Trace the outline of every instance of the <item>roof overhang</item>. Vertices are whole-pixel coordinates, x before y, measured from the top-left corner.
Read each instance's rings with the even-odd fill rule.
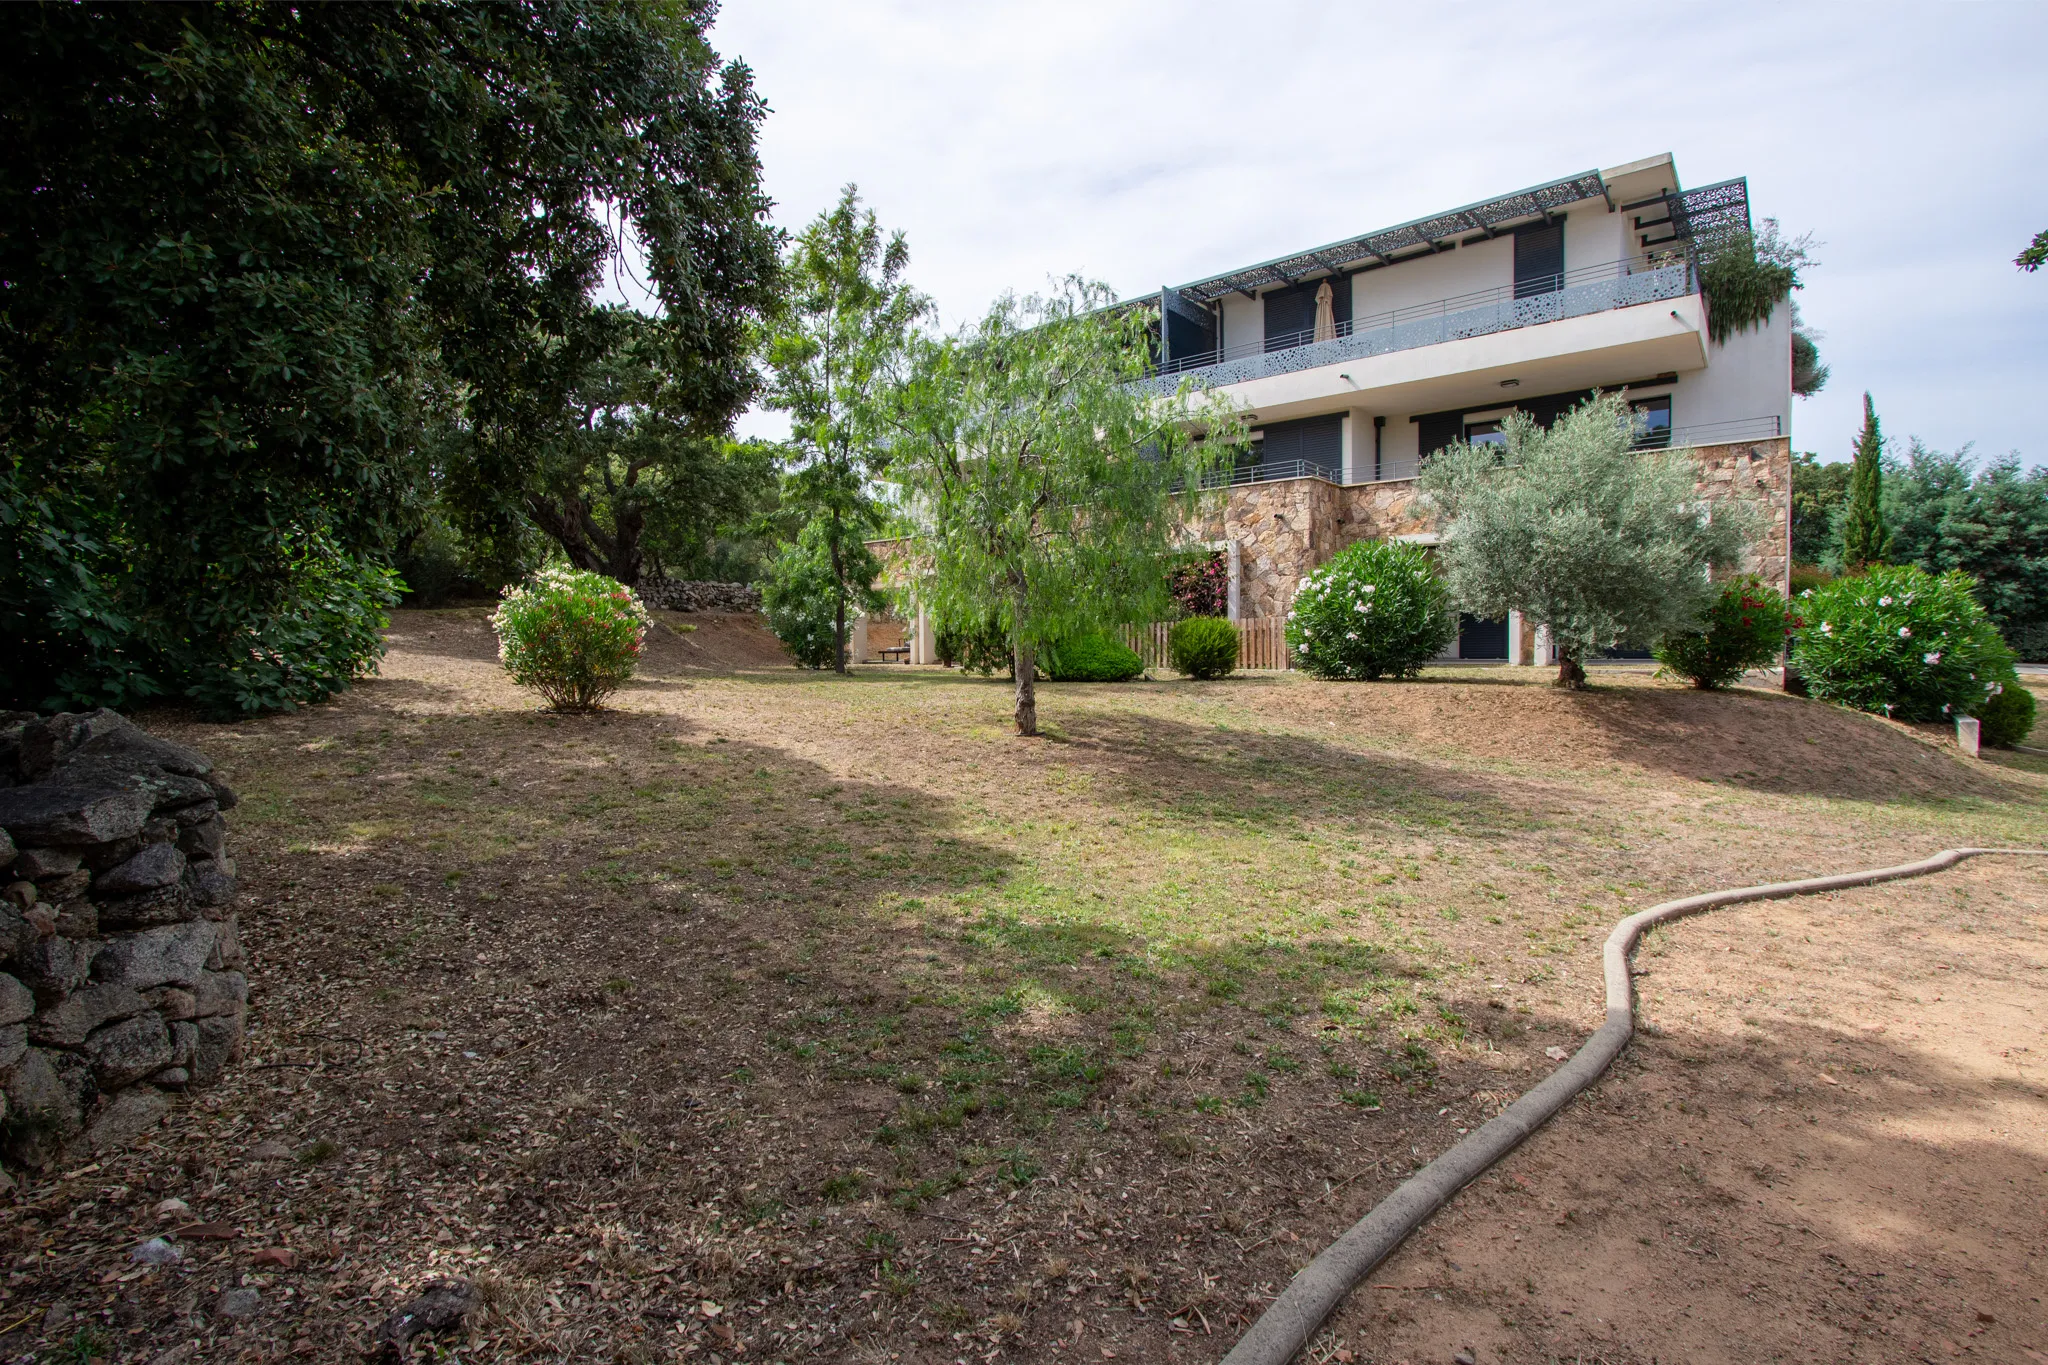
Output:
[[[1233,292],[1252,293],[1262,287],[1289,285],[1313,276],[1331,274],[1355,265],[1364,268],[1433,253],[1471,233],[1480,232],[1490,236],[1504,228],[1542,219],[1569,205],[1606,197],[1607,189],[1599,171],[1592,170],[1384,229],[1307,250],[1177,288],[1184,300],[1204,305]]]

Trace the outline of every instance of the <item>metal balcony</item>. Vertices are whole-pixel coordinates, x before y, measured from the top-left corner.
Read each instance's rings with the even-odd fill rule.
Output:
[[[1687,296],[1697,290],[1697,275],[1689,258],[1680,255],[1656,266],[1627,260],[1562,272],[1548,291],[1530,293],[1530,283],[1510,284],[1338,323],[1334,338],[1318,341],[1311,331],[1273,337],[1167,359],[1144,384],[1156,392],[1171,392],[1182,373],[1191,373],[1217,388],[1282,374]]]

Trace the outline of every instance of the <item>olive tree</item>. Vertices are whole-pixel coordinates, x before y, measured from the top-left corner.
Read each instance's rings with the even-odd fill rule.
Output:
[[[1618,394],[1592,399],[1545,429],[1523,413],[1505,423],[1505,446],[1455,444],[1433,457],[1420,475],[1420,487],[1443,521],[1440,561],[1453,597],[1464,610],[1496,619],[1513,610],[1550,631],[1558,653],[1558,687],[1581,688],[1586,656],[1618,644],[1643,644],[1694,625],[1716,593],[1709,571],[1734,566],[1755,530],[1756,514],[1740,502],[1707,506],[1696,489],[1694,464],[1682,453],[1632,449],[1632,413]]]
[[[1001,297],[982,319],[951,337],[924,339],[900,401],[888,472],[897,487],[922,601],[944,622],[994,622],[1007,641],[1016,680],[1015,721],[1020,735],[1037,734],[1033,659],[1040,647],[1084,630],[1164,613],[1169,555],[1210,473],[1243,442],[1242,423],[1227,407],[1188,380],[1164,395],[1148,388],[1150,316],[1138,308],[1117,308],[1107,287],[1070,277],[1048,296]]]

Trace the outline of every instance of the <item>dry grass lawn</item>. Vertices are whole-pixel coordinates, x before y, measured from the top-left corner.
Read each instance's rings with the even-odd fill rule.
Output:
[[[382,676],[315,710],[228,726],[144,718],[210,754],[244,795],[232,828],[255,991],[251,1056],[135,1153],[24,1186],[5,1213],[7,1358],[219,1361],[358,1358],[371,1326],[436,1274],[474,1278],[484,1303],[446,1358],[474,1361],[1214,1361],[1299,1265],[1422,1162],[1528,1085],[1599,1020],[1598,942],[1619,915],[1679,892],[1894,861],[1958,843],[2040,843],[2048,823],[2048,761],[2021,755],[1968,764],[1935,735],[1765,692],[1700,695],[1623,670],[1567,696],[1529,670],[1436,670],[1418,684],[1325,685],[1290,676],[1044,688],[1041,741],[1010,734],[1006,683],[896,667],[826,678],[779,666],[743,619],[666,617],[642,677],[597,718],[548,717],[502,679],[480,611],[401,612]],[[1500,1360],[2043,1359],[2043,1066],[2048,867],[1978,864],[1940,881],[1734,912],[1659,933],[1646,958],[1647,1037],[1599,1087],[1432,1225],[1334,1319],[1313,1360]],[[153,1271],[126,1260],[168,1196],[236,1234]],[[252,1317],[216,1312],[232,1287],[260,1291]]]

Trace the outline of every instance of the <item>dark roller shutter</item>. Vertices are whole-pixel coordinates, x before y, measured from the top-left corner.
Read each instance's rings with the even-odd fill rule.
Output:
[[[1293,421],[1270,424],[1263,428],[1261,464],[1272,469],[1271,477],[1294,477],[1306,472],[1298,466],[1310,466],[1337,482],[1341,477],[1342,443],[1342,414],[1332,414]]]
[[[1420,455],[1425,459],[1463,437],[1463,413],[1451,412],[1420,416],[1417,420]]]
[[[1270,351],[1300,345],[1312,338],[1314,323],[1314,303],[1312,294],[1306,294],[1297,287],[1268,293],[1264,297],[1265,348]]]
[[[1514,234],[1514,263],[1515,297],[1522,298],[1561,290],[1564,267],[1563,222],[1517,229]]]
[[[1333,318],[1340,326],[1351,319],[1351,285],[1349,276],[1332,276],[1264,294],[1265,348],[1270,351],[1310,343],[1315,323],[1315,295],[1323,283],[1329,283],[1332,290]]]

